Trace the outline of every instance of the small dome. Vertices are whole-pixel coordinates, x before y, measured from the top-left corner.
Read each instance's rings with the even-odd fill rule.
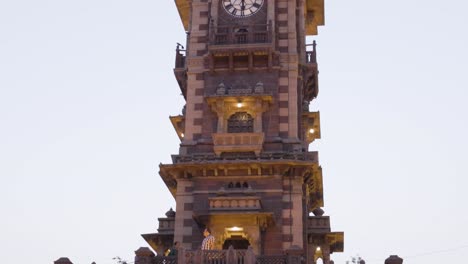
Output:
[[[54,264],[73,264],[68,258],[64,257],[60,258],[58,260],[54,261]]]
[[[170,210],[165,213],[166,217],[171,218],[175,218],[176,212],[172,210],[174,209],[170,208]]]
[[[385,260],[385,264],[401,264],[403,263],[403,259],[396,255],[391,255],[390,257]]]
[[[323,216],[324,212],[324,210],[319,207],[317,208],[316,208],[311,212],[316,216]]]

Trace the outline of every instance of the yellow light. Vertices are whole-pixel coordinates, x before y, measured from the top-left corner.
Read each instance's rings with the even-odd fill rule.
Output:
[[[321,251],[321,249],[322,248],[318,247],[317,246],[316,251]]]
[[[315,131],[312,127],[309,131],[310,134],[313,134]]]
[[[243,106],[241,102],[238,102],[237,105],[238,108],[241,108]]]
[[[184,133],[181,133],[181,137],[183,138],[184,137]]]
[[[235,226],[231,227],[226,229],[229,231],[235,231],[233,232],[238,231],[242,231],[243,229],[243,228]]]

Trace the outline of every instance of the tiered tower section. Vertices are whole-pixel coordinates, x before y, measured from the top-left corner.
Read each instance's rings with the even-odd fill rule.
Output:
[[[257,256],[279,255],[293,248],[300,250],[310,264],[321,257],[325,263],[329,263],[331,253],[343,251],[343,233],[330,231],[329,217],[323,215],[323,198],[322,171],[318,161],[318,153],[309,151],[309,144],[320,137],[320,116],[318,112],[309,112],[309,105],[318,95],[317,67],[315,43],[307,44],[305,36],[317,34],[317,25],[323,25],[323,0],[176,0],[176,4],[187,34],[186,48],[178,44],[176,52],[175,75],[186,102],[181,115],[171,117],[171,121],[181,141],[179,155],[173,155],[173,164],[160,164],[160,174],[176,201],[176,214],[168,212],[167,218],[160,218],[159,233],[142,235],[160,255],[174,241],[180,241],[184,249],[195,250],[201,246],[203,228],[209,227],[216,239],[216,249],[221,250],[232,246],[236,249],[245,249],[250,246]]]

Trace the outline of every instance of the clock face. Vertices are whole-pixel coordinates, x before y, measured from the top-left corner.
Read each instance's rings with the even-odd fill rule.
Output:
[[[254,14],[259,11],[262,6],[263,6],[264,0],[222,0],[222,3],[225,10],[227,12],[231,15],[237,17],[245,17],[250,16]]]

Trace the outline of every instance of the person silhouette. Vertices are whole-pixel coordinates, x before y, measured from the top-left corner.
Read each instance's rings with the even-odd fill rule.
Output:
[[[205,228],[203,234],[205,238],[203,239],[201,247],[202,250],[213,250],[214,248],[215,239],[213,235],[212,236],[211,231],[209,228]]]

